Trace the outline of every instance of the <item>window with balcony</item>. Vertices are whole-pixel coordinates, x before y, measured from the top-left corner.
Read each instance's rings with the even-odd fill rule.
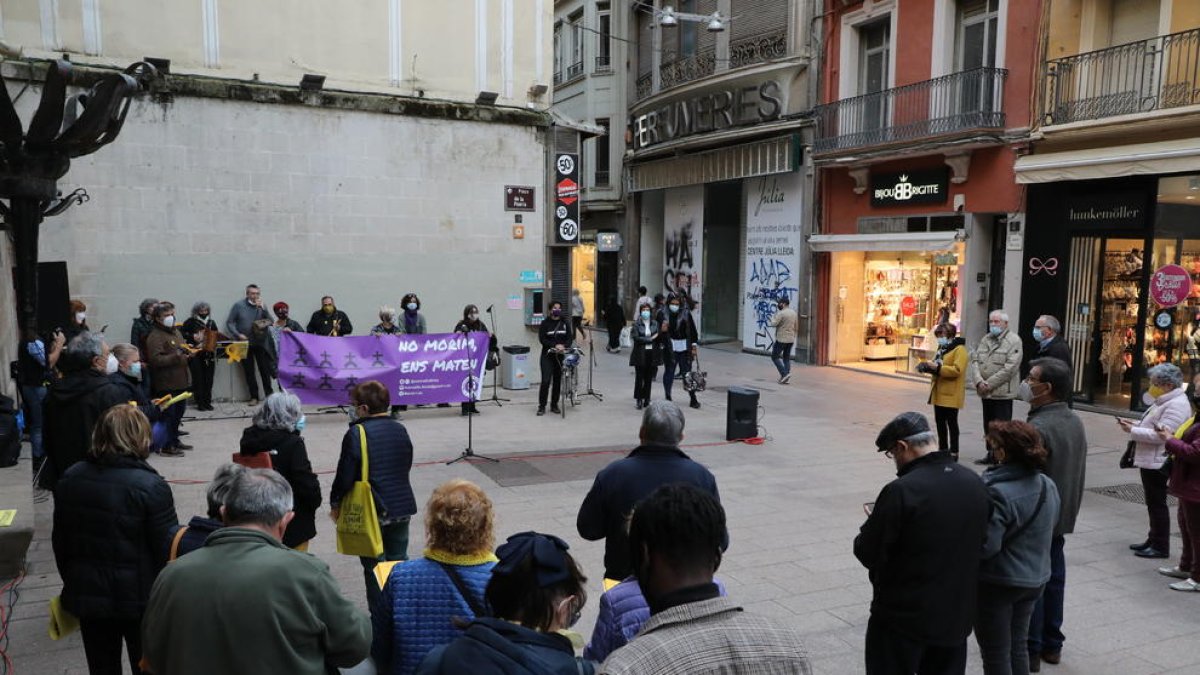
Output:
[[[996,64],[999,0],[959,0],[958,5],[955,58],[956,70],[961,73],[995,68]],[[948,110],[934,112],[934,116],[946,115],[976,115],[991,111],[999,93],[994,86],[994,81],[988,78],[965,78],[960,81],[963,86],[947,103],[954,107]]]
[[[864,99],[864,104],[861,108],[861,128],[865,130],[878,129],[886,125],[888,113],[886,97],[879,95],[888,88],[891,39],[889,19],[884,19],[859,27],[859,53],[858,92]]]
[[[610,72],[612,68],[611,59],[611,47],[612,43],[611,32],[611,14],[607,4],[601,4],[599,7],[595,72],[600,73]]]
[[[595,172],[594,186],[599,187],[606,187],[610,185],[610,143],[611,127],[609,118],[600,118],[596,120],[596,124],[604,129],[606,133],[594,139]]]
[[[570,62],[567,67],[565,79],[570,80],[583,75],[584,66],[583,56],[584,40],[583,15],[581,10],[567,17],[570,28],[570,43],[569,50]]]

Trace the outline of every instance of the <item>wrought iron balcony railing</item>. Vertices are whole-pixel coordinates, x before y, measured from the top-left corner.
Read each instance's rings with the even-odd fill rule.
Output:
[[[569,65],[566,72],[566,80],[571,80],[581,76],[584,71],[584,64],[582,60]]]
[[[729,65],[731,69],[787,57],[787,30],[780,30],[774,32],[748,38],[732,41],[730,45]]]
[[[595,62],[594,73],[607,73],[611,72],[611,56],[607,55],[603,55],[595,57]]]
[[[814,150],[819,153],[935,137],[973,129],[1003,129],[1006,117],[1002,109],[1004,83],[1008,71],[995,68],[978,68],[818,106],[815,111],[818,127]]]
[[[716,71],[716,64],[715,51],[710,49],[690,56],[683,57],[662,65],[660,69],[660,85],[662,91],[675,86],[711,75]]]
[[[610,171],[608,170],[597,169],[595,172],[595,180],[594,182],[596,187],[608,187],[610,183]]]
[[[561,70],[556,70],[553,74],[553,85],[560,85],[563,81],[563,74]]]
[[[1045,124],[1052,125],[1200,104],[1200,28],[1048,61]]]
[[[653,77],[651,72],[638,77],[636,81],[636,89],[635,94],[637,100],[641,100],[651,95],[652,91]]]

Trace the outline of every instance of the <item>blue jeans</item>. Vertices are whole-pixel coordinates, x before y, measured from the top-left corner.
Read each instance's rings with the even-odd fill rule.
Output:
[[[673,352],[669,349],[664,352],[664,365],[663,382],[665,397],[670,401],[674,381],[678,376],[681,380],[692,368],[690,351]],[[678,368],[678,375],[675,373]]]
[[[381,532],[384,549],[383,555],[378,558],[359,557],[363,568],[368,607],[374,619],[375,611],[381,610],[387,611],[382,605],[382,592],[374,574],[374,568],[379,562],[386,561],[408,560],[407,552],[410,520],[406,518],[401,521],[381,526]]]
[[[21,392],[26,428],[30,437],[32,449],[32,458],[37,459],[44,457],[43,442],[43,405],[47,392],[47,388],[42,386],[33,386],[21,385]]]
[[[791,369],[791,353],[794,343],[785,343],[777,341],[773,343],[771,359],[779,373],[781,378],[789,374]]]
[[[1063,621],[1066,571],[1065,566],[1064,548],[1065,540],[1061,534],[1052,538],[1051,553],[1051,576],[1034,608],[1031,618],[1027,645],[1030,654],[1055,653],[1061,652],[1065,637],[1061,631]]]

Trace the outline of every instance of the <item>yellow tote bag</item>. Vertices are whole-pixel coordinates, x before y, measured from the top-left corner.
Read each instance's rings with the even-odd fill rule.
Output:
[[[367,440],[364,428],[360,423],[358,427],[361,444],[361,457],[362,471],[361,480],[356,482],[350,491],[341,501],[336,530],[337,551],[342,554],[371,558],[378,558],[383,552],[382,535],[371,488],[368,479],[368,463]]]

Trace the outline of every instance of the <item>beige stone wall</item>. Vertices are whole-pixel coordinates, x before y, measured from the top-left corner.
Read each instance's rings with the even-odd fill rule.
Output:
[[[552,0],[379,0],[352,2],[309,0],[113,0],[41,2],[37,0],[4,0],[0,12],[0,37],[28,57],[55,57],[67,51],[75,61],[123,66],[147,56],[171,59],[172,71],[295,85],[306,72],[326,75],[329,88],[473,101],[480,90],[498,92],[501,104],[547,108],[549,96],[531,100],[527,93],[531,85],[551,83]]]

